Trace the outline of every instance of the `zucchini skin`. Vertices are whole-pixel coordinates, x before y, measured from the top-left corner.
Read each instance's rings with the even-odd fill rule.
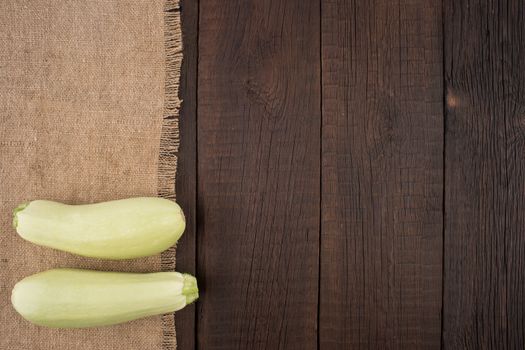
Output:
[[[106,326],[125,322],[148,316],[172,312],[181,309],[198,298],[198,290],[196,280],[193,276],[176,272],[138,273],[103,272],[99,271],[72,269],[53,269],[27,277],[16,284],[12,292],[11,299],[14,309],[27,320],[37,325],[55,328],[77,328]]]
[[[14,210],[13,225],[20,236],[33,243],[87,257],[118,260],[150,256],[160,253],[176,243],[183,233],[185,228],[185,220],[183,212],[177,203],[166,199],[153,197],[138,197],[92,204],[76,205],[69,205],[47,200],[37,200],[21,205]]]

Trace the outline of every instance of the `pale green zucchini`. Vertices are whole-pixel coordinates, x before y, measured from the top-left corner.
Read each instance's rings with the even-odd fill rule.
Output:
[[[77,328],[103,326],[116,324],[148,316],[172,312],[181,309],[198,298],[198,289],[195,277],[177,272],[136,273],[103,272],[97,271],[69,269],[53,269],[30,276],[17,283],[13,289],[11,299],[13,305],[17,312],[30,322],[42,326],[58,328]]]
[[[185,219],[182,210],[175,202],[160,198],[139,197],[93,204],[77,205],[68,205],[52,201],[38,200],[21,205],[14,210],[13,226],[21,237],[36,244],[53,248],[84,256],[108,259],[127,259],[154,255],[167,249],[178,241],[185,228]]]

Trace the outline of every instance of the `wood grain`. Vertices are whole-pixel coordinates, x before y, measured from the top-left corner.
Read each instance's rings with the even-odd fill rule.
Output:
[[[198,237],[198,272],[200,281],[204,281],[202,297],[198,306],[198,348],[205,349],[317,349],[317,320],[320,192],[320,85],[319,2],[312,0],[292,0],[288,1],[200,0],[198,96],[198,192],[199,214]]]
[[[443,344],[445,349],[524,349],[525,281],[524,259],[525,247],[525,185],[524,181],[525,161],[523,156],[525,149],[525,91],[522,82],[525,78],[525,28],[524,23],[525,5],[523,1],[459,1],[445,0],[445,62],[447,117],[446,146],[446,194],[444,310]]]
[[[178,166],[176,184],[177,200],[185,212],[186,220],[186,230],[177,246],[177,271],[196,274],[196,223],[197,209],[196,205],[197,179],[197,137],[196,133],[197,121],[197,85],[198,1],[194,0],[181,0],[181,14],[183,35],[184,53],[180,84],[180,96],[183,101],[179,122],[180,138],[180,147],[178,155]],[[195,349],[195,305],[191,305],[176,313],[177,349],[182,350]],[[200,285],[200,277],[197,276]]]
[[[357,0],[351,1],[327,0],[322,2],[322,103],[323,107],[322,160],[322,223],[320,321],[320,349],[439,349],[441,334],[443,146],[442,35],[441,1],[379,1]]]

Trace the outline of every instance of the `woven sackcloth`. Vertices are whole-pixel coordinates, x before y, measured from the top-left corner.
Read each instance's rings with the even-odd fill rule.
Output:
[[[180,102],[177,96],[182,52],[179,9],[177,0],[1,0],[0,5],[0,350],[57,350],[174,349],[176,345],[173,315],[151,317],[115,326],[87,329],[51,329],[35,326],[21,318],[11,306],[10,297],[12,286],[25,276],[54,267],[77,267],[121,271],[152,271],[174,269],[175,253],[172,249],[160,255],[142,259],[115,262],[84,258],[34,245],[20,238],[11,226],[13,208],[25,201],[43,198],[69,203],[88,203],[135,196],[161,196],[174,199],[178,131],[177,118]]]

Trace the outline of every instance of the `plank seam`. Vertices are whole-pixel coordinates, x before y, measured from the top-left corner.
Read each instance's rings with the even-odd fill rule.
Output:
[[[199,229],[199,204],[198,202],[199,198],[198,194],[199,190],[199,148],[198,125],[199,117],[198,119],[199,111],[199,60],[200,48],[199,44],[200,34],[200,9],[201,5],[200,0],[194,0],[197,1],[196,46],[195,92],[195,178],[195,193],[194,191],[195,199],[195,213],[194,217],[195,223],[195,271],[197,276],[201,275],[199,268],[199,239],[198,235]],[[200,307],[198,303],[195,307],[194,326],[194,342],[195,350],[199,350],[199,339],[198,335]]]
[[[322,57],[323,59],[322,50],[323,46],[322,41],[323,16],[322,15],[322,0],[319,0],[319,74],[319,84],[320,88],[319,92],[320,96],[319,104],[320,112],[320,141],[319,148],[320,146],[319,163],[319,228],[318,251],[318,279],[317,323],[317,350],[320,350],[320,329],[321,297],[321,272],[322,234],[323,230],[322,230],[323,190],[323,134],[323,64]]]
[[[446,196],[446,145],[447,123],[447,114],[446,95],[447,83],[445,73],[446,73],[445,54],[445,4],[446,0],[442,0],[441,13],[442,31],[441,35],[442,39],[442,94],[443,116],[443,153],[442,166],[443,170],[442,179],[442,255],[441,259],[442,271],[441,310],[441,327],[440,348],[444,350],[444,317],[445,273],[446,272],[445,265],[445,250],[446,228]]]

